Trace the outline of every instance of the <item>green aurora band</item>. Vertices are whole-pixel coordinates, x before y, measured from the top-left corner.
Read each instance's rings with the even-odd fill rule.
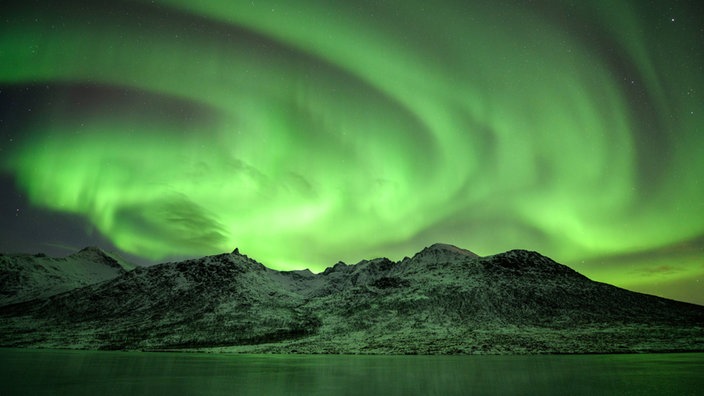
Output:
[[[21,131],[16,145],[3,151],[2,165],[36,206],[85,217],[120,250],[152,260],[220,253],[237,247],[272,268],[321,270],[340,259],[350,262],[379,255],[397,259],[437,240],[489,254],[521,247],[539,251],[594,278],[630,288],[704,303],[704,296],[692,286],[703,276],[704,186],[704,81],[701,21],[684,9],[650,8],[626,1],[448,2],[252,2],[171,0],[152,2],[115,2],[108,6],[85,2],[9,7],[0,32],[0,86],[51,85],[50,100]],[[66,104],[77,92],[95,92],[82,111]]]

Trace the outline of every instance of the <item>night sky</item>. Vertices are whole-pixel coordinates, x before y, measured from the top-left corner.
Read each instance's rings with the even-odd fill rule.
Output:
[[[64,255],[87,245],[97,245],[143,264],[239,250],[272,268],[321,270],[340,260],[350,262],[382,256],[399,259],[435,242],[452,243],[486,256],[515,248],[534,249],[595,279],[638,291],[704,304],[704,5],[699,1],[548,1],[191,1],[12,1],[0,5],[0,251]]]

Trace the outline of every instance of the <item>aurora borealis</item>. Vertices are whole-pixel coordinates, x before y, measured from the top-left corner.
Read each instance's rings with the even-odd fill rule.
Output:
[[[380,256],[398,259],[440,240],[487,255],[515,248],[534,249],[595,279],[639,291],[704,304],[704,62],[704,15],[698,1],[441,1],[168,1],[112,1],[4,2],[0,16],[0,81],[1,251],[37,250],[63,245],[78,247],[96,243],[151,262],[231,251],[235,246],[273,269],[323,269],[339,260],[350,262]]]

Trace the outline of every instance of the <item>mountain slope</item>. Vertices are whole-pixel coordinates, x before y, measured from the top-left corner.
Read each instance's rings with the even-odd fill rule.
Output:
[[[81,288],[48,299],[0,308],[0,346],[11,346],[140,349],[204,349],[239,352],[368,353],[573,353],[704,350],[704,307],[641,294],[592,281],[569,268],[533,252],[516,250],[484,258],[450,245],[437,244],[399,262],[377,259],[352,265],[340,263],[317,275],[306,271],[279,272],[267,268],[238,252],[138,269],[109,281]]]
[[[43,298],[77,288],[115,278],[132,269],[131,265],[95,247],[89,247],[66,257],[60,258],[48,257],[42,254],[32,255],[25,254],[9,255],[0,255],[0,306],[22,302],[38,298]]]

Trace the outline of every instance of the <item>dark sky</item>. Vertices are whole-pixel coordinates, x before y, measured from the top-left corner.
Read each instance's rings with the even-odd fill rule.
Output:
[[[704,247],[704,8],[699,1],[355,1],[252,1],[171,1],[92,2],[4,1],[0,23],[0,251],[63,254],[94,244],[142,263],[219,253],[238,248],[272,268],[321,270],[332,263],[381,256],[399,259],[435,242],[453,243],[485,256],[518,247],[539,251],[593,278],[630,289],[704,304]]]

